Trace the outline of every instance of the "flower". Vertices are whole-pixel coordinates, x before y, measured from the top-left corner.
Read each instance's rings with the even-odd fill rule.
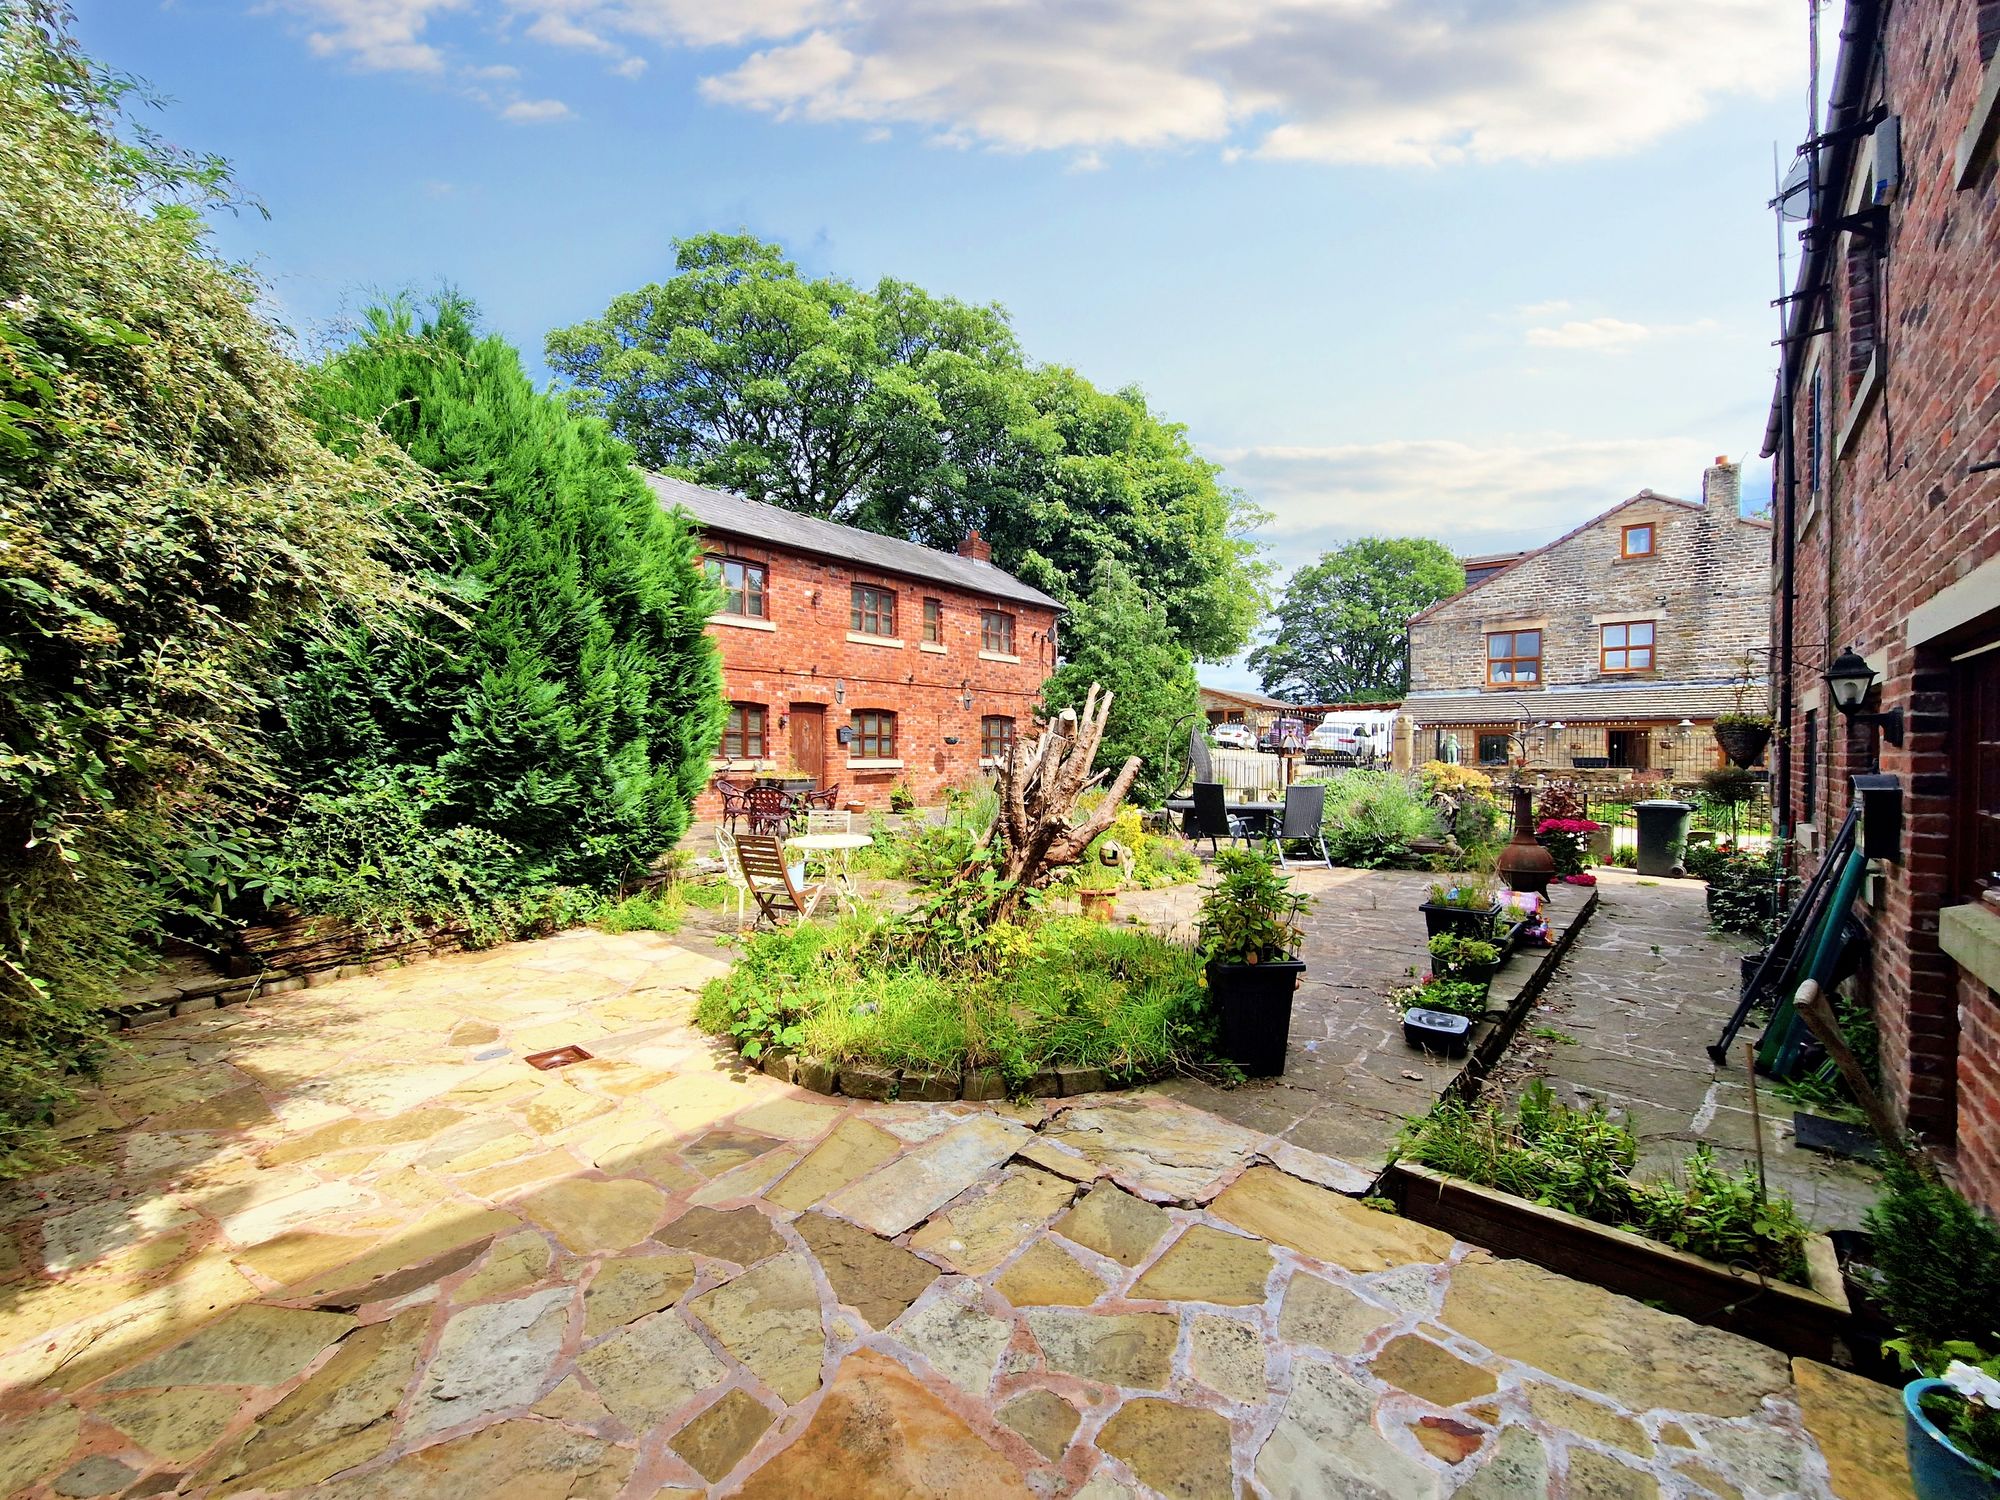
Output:
[[[1953,1359],[1941,1377],[1946,1384],[1970,1401],[1976,1401],[1989,1408],[2000,1408],[2000,1379],[1965,1361]]]
[[[1559,879],[1565,883],[1582,886],[1594,886],[1597,882],[1594,874],[1586,872],[1560,876]]]

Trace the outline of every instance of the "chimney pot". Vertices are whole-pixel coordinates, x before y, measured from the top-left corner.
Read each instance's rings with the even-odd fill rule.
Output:
[[[1731,462],[1725,455],[1717,457],[1713,466],[1707,469],[1703,477],[1702,500],[1704,507],[1735,512],[1740,508],[1740,466]]]

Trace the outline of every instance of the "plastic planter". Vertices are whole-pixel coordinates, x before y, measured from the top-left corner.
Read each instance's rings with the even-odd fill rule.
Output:
[[[1920,1408],[1923,1397],[1939,1390],[1959,1397],[1940,1379],[1922,1379],[1909,1383],[1904,1390],[1907,1456],[1914,1490],[1919,1500],[1991,1500],[2000,1493],[2000,1473],[1961,1452]]]
[[[1476,939],[1485,940],[1503,907],[1497,901],[1485,909],[1471,909],[1441,905],[1427,900],[1419,906],[1425,917],[1428,938],[1444,933]]]
[[[1464,1015],[1414,1007],[1403,1013],[1403,1030],[1405,1041],[1410,1046],[1452,1057],[1464,1056],[1468,1049],[1472,1020]]]
[[[1209,989],[1217,1009],[1220,1033],[1219,1048],[1222,1056],[1238,1065],[1248,1076],[1270,1076],[1284,1073],[1293,995],[1305,965],[1296,959],[1252,964],[1212,963],[1208,968]]]

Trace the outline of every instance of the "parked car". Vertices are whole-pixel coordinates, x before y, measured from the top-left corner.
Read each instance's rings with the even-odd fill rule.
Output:
[[[1211,741],[1219,747],[1225,748],[1255,750],[1258,746],[1256,734],[1249,725],[1239,722],[1227,722],[1213,725],[1210,732]]]
[[[1306,758],[1309,764],[1324,765],[1363,765],[1376,759],[1376,740],[1366,726],[1349,722],[1327,720],[1313,729],[1305,743]]]
[[[1304,722],[1296,718],[1277,718],[1259,739],[1259,748],[1269,752],[1297,752],[1306,748],[1307,732]]]

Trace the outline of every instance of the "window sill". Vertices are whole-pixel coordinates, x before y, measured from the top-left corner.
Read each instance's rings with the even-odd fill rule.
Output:
[[[713,772],[774,772],[779,768],[775,759],[762,759],[719,757],[711,757],[709,764]]]
[[[1954,160],[1954,181],[1957,189],[1964,190],[1973,187],[2000,140],[2000,53],[1988,63],[1984,83],[1970,119],[1957,144]]]
[[[948,649],[943,643],[921,642],[919,647],[920,651],[936,654],[946,654]]]
[[[2000,914],[1982,902],[1945,907],[1939,914],[1939,946],[1962,968],[1992,989],[2000,989]]]
[[[710,617],[710,623],[733,628],[771,632],[775,632],[777,628],[774,622],[763,618],[722,614],[717,614]]]
[[[1835,443],[1835,460],[1845,460],[1879,393],[1882,382],[1883,351],[1878,347],[1873,353],[1851,400],[1849,410]]]
[[[989,651],[982,648],[978,653],[979,660],[998,662],[1010,664],[1020,664],[1022,658],[1017,655]]]
[[[901,758],[873,759],[858,759],[852,758],[846,763],[849,771],[899,770],[904,768],[905,763]]]
[[[888,649],[903,649],[906,643],[901,638],[885,637],[860,632],[848,631],[845,638],[848,643],[878,647]]]

